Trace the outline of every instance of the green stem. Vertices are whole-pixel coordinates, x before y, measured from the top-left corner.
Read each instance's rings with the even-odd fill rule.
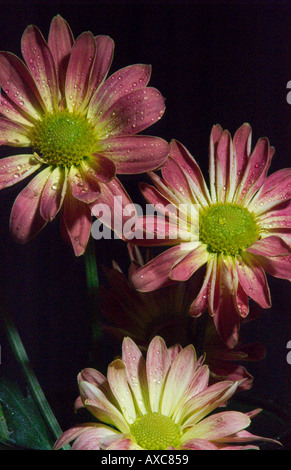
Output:
[[[94,241],[92,237],[90,237],[87,246],[86,250],[84,254],[86,274],[87,283],[87,287],[91,312],[92,339],[93,345],[93,351],[91,360],[96,362],[98,356],[98,363],[100,363],[101,357],[101,348],[99,347],[99,343],[102,336],[102,322],[100,317],[99,296],[99,281],[95,249],[95,245]],[[93,353],[98,349],[98,355]]]
[[[32,394],[43,417],[55,440],[63,433],[49,405],[38,381],[32,369],[25,349],[12,317],[4,305],[2,300],[0,307],[0,313],[6,328],[7,336],[17,361],[19,364]],[[71,449],[69,445],[63,447],[63,449],[67,450]]]

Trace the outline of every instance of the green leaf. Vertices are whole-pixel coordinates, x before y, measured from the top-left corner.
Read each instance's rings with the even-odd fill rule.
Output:
[[[34,401],[28,391],[24,397],[22,392],[17,385],[3,378],[0,382],[0,402],[2,406],[0,414],[0,449],[3,446],[14,447],[20,447],[28,449],[43,450],[52,450],[54,442]]]

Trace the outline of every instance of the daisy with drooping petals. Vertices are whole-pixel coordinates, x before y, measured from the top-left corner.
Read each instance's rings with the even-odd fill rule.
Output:
[[[230,348],[237,343],[240,320],[249,314],[249,297],[263,308],[269,308],[271,303],[269,290],[265,272],[282,279],[291,279],[290,233],[291,221],[290,199],[291,191],[291,169],[282,169],[267,177],[267,173],[274,151],[267,138],[260,138],[251,152],[251,127],[245,123],[237,131],[232,139],[229,132],[216,125],[212,128],[210,140],[210,189],[208,189],[198,164],[181,143],[173,140],[170,145],[170,156],[162,170],[162,179],[152,172],[151,177],[156,187],[144,183],[141,190],[147,201],[157,206],[166,217],[167,232],[164,229],[164,217],[155,217],[147,223],[147,217],[141,219],[138,224],[146,232],[144,240],[133,239],[134,243],[147,245],[170,244],[175,245],[158,256],[132,275],[131,279],[135,287],[143,292],[159,288],[173,280],[186,281],[201,268],[205,270],[204,280],[199,294],[194,296],[190,309],[191,315],[200,315],[206,308],[213,317],[220,336]],[[159,232],[159,223],[161,219],[164,232],[170,234],[173,225],[178,226],[181,236],[158,240],[155,234]],[[184,215],[177,217],[177,212],[183,205],[187,207],[199,207],[193,228],[193,220]],[[199,236],[195,237],[199,217]],[[150,234],[151,227],[156,231]]]
[[[208,415],[231,398],[238,386],[238,382],[224,381],[208,387],[209,370],[196,355],[193,345],[182,348],[178,346],[167,348],[163,339],[157,335],[150,343],[145,360],[136,344],[129,338],[124,339],[122,349],[122,359],[116,359],[108,367],[107,378],[94,369],[85,369],[78,376],[80,394],[75,407],[85,406],[98,421],[80,424],[64,432],[55,445],[55,449],[59,449],[69,442],[74,440],[72,450],[222,450],[259,449],[253,445],[245,444],[252,441],[269,440],[252,434],[245,430],[250,424],[251,420],[260,410],[244,413],[233,411],[225,411]]]
[[[91,227],[91,212],[88,204],[93,203],[97,198],[106,203],[116,194],[127,197],[123,187],[115,175],[140,173],[159,167],[168,155],[168,144],[160,138],[148,136],[135,135],[160,119],[164,111],[164,99],[156,89],[147,87],[151,72],[150,66],[139,64],[123,68],[106,79],[112,61],[114,44],[109,36],[95,36],[90,32],[84,32],[75,40],[66,21],[59,15],[52,20],[47,44],[37,26],[29,25],[22,36],[22,52],[25,63],[10,52],[0,52],[0,83],[2,90],[0,101],[0,144],[20,148],[32,148],[31,153],[21,153],[0,160],[0,189],[11,186],[36,172],[39,172],[20,193],[13,205],[10,222],[12,234],[19,243],[26,243],[61,211],[62,230],[70,240],[77,256],[85,251]]]

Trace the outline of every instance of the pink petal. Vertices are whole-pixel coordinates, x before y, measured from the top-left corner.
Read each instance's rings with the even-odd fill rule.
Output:
[[[48,167],[35,176],[33,180],[20,192],[13,205],[10,218],[10,228],[15,240],[20,243],[26,243],[32,239],[47,223],[40,215],[39,211],[39,207],[43,189],[51,173],[51,168]]]
[[[267,273],[277,278],[291,280],[291,255],[287,255],[274,257],[270,257],[260,256],[256,255],[256,257],[263,268]]]
[[[194,203],[195,201],[193,197],[192,192],[189,186],[188,180],[184,172],[178,163],[170,156],[167,160],[162,169],[162,177],[171,188],[186,201],[190,203]]]
[[[225,130],[220,137],[217,147],[216,152],[216,177],[215,181],[216,189],[217,200],[224,203],[228,195],[228,200],[231,199],[234,192],[234,182],[233,175],[235,174],[234,169],[232,140],[229,132]],[[229,193],[231,194],[229,197]]]
[[[217,202],[216,189],[216,157],[217,147],[221,136],[223,132],[222,128],[219,124],[215,124],[212,128],[210,136],[209,149],[209,168],[210,188],[211,198],[213,203]]]
[[[155,290],[163,286],[167,285],[170,281],[169,275],[173,264],[181,258],[185,257],[187,253],[182,251],[180,245],[171,248],[167,250],[133,273],[131,281],[136,289],[142,292],[147,292]]]
[[[28,129],[21,125],[17,123],[4,118],[0,117],[0,145],[7,145],[15,147],[26,147],[30,146],[30,140],[28,136]]]
[[[127,379],[127,373],[126,366],[121,359],[116,359],[108,365],[107,376],[109,385],[116,399],[124,417],[129,424],[132,424],[135,420],[137,416],[136,415],[135,407],[133,399]]]
[[[43,219],[47,221],[53,220],[60,209],[65,195],[66,190],[67,176],[67,168],[55,167],[57,168],[53,169],[45,185],[42,196],[40,204],[40,213]]]
[[[132,91],[146,86],[150,80],[151,68],[149,65],[137,64],[119,70],[109,77],[105,82],[98,90],[93,97],[89,105],[88,112],[88,116],[95,124],[98,119],[98,115],[102,114],[116,102],[120,98]]]
[[[137,216],[129,232],[125,232],[124,234],[127,240],[136,243],[140,246],[157,246],[176,245],[185,242],[185,244],[181,249],[181,257],[184,250],[185,256],[186,254],[185,250],[189,251],[193,245],[189,246],[187,242],[191,243],[192,234],[185,226],[174,221],[169,221],[163,217],[152,215],[147,215],[145,216]],[[150,210],[148,207],[148,213]],[[152,208],[153,212],[154,208]]]
[[[116,435],[110,428],[104,426],[103,428],[99,427],[93,428],[93,425],[92,428],[89,428],[84,432],[79,435],[72,446],[72,450],[78,450],[89,451],[100,450],[100,440],[105,437],[110,436],[113,434]]]
[[[119,238],[124,238],[124,227],[127,221],[131,221],[133,217],[132,212],[134,210],[134,220],[136,216],[135,208],[130,198],[118,178],[114,178],[107,184],[100,183],[101,193],[97,201],[90,205],[93,215],[101,220],[103,224],[112,229]],[[94,229],[94,225],[93,223],[92,229]]]
[[[275,206],[284,202],[290,199],[291,195],[290,186],[291,188],[291,169],[289,168],[287,169],[283,169],[276,172],[269,176],[262,185],[260,189],[251,202],[249,206],[249,210],[253,210],[258,215],[268,211]]]
[[[182,219],[184,223],[187,220],[181,212],[177,208],[172,202],[164,196],[153,186],[146,183],[140,183],[140,189],[144,197],[148,203],[152,204],[157,211],[172,221],[176,223]]]
[[[153,124],[161,118],[164,112],[165,108],[164,100],[159,91],[154,88],[146,87],[148,88],[137,89],[120,98],[119,100],[113,103],[111,107],[102,114],[97,124],[98,128],[102,129],[104,136],[111,135],[130,135],[138,133]]]
[[[92,424],[94,423],[82,423],[71,428],[66,431],[59,437],[54,446],[54,449],[57,450],[61,448],[67,444],[71,441],[74,440],[82,434],[93,429],[91,428],[96,425]]]
[[[8,97],[21,109],[34,119],[39,119],[43,112],[41,104],[42,100],[35,84],[26,66],[18,57],[11,53],[7,52],[0,52],[0,84]]]
[[[267,257],[271,257],[289,254],[291,250],[286,243],[277,236],[270,236],[257,241],[249,247],[245,250],[256,255],[261,255]]]
[[[118,440],[116,440],[111,444],[108,446],[106,446],[106,450],[144,450],[134,442],[133,441],[132,439],[127,437],[123,437]],[[104,440],[102,440],[102,445],[104,445]]]
[[[77,111],[86,107],[87,101],[86,97],[88,89],[89,78],[96,52],[96,48],[94,36],[89,32],[83,32],[77,39],[73,46],[67,70],[66,76],[65,93],[67,106],[70,112]]]
[[[91,215],[90,208],[86,204],[78,201],[68,190],[64,199],[62,214],[63,221],[68,235],[73,247],[76,256],[79,256],[83,254],[86,248],[90,234],[91,226]]]
[[[37,27],[33,25],[29,25],[26,29],[22,37],[22,53],[28,67],[35,81],[41,97],[45,104],[46,110],[50,112],[57,108],[58,100],[58,87],[57,76],[53,57],[49,48],[41,33]]]
[[[93,203],[98,198],[101,193],[101,189],[99,184],[97,180],[91,173],[85,172],[83,168],[80,165],[79,167],[71,166],[68,176],[68,180],[70,185],[71,191],[73,196],[80,201],[86,203]]]
[[[271,304],[270,295],[268,286],[265,274],[262,268],[254,256],[250,254],[244,253],[241,260],[236,260],[236,267],[239,281],[246,294],[258,303],[261,307],[265,308],[269,308]]]
[[[115,163],[118,174],[134,174],[141,173],[153,170],[162,165],[168,156],[168,145],[166,141],[158,137],[144,136],[120,136],[103,140],[104,149],[101,153],[111,159]]]
[[[83,170],[102,183],[108,183],[115,177],[116,173],[116,167],[114,162],[107,157],[103,155],[99,154],[94,154],[87,160],[83,160],[82,165]]]
[[[95,38],[96,50],[96,54],[94,63],[91,70],[91,74],[88,86],[88,98],[91,99],[97,89],[100,85],[106,78],[113,59],[114,46],[114,42],[109,36],[101,35],[96,37]]]
[[[167,348],[163,339],[157,336],[151,341],[151,342],[148,348],[146,360],[146,365],[148,386],[149,396],[151,407],[151,412],[156,412],[160,411],[160,403],[162,396],[164,385],[170,365],[171,365],[170,358]]]
[[[7,95],[5,97],[3,93],[1,93],[0,96],[0,115],[1,115],[5,118],[17,123],[24,125],[26,127],[31,127],[33,124],[33,119],[26,113],[22,111],[20,107],[15,104]]]
[[[272,208],[261,215],[259,221],[261,226],[266,230],[272,230],[281,228],[284,229],[291,227],[291,200],[287,200],[280,203],[276,205]]]
[[[218,450],[217,446],[207,440],[201,439],[193,439],[183,442],[179,449],[184,450]]]
[[[51,22],[48,39],[48,44],[53,56],[57,72],[60,89],[63,94],[64,91],[65,79],[66,71],[72,47],[74,42],[74,38],[71,30],[67,22],[59,15],[56,15]]]
[[[207,264],[206,271],[202,285],[199,293],[195,299],[193,301],[190,306],[189,310],[189,314],[192,316],[198,316],[206,309],[208,300],[208,296],[210,285],[210,281],[213,269],[214,261],[214,259],[210,259]]]
[[[195,425],[195,429],[193,433],[195,436],[200,437],[207,440],[216,440],[237,432],[245,428],[250,425],[250,420],[247,415],[240,412],[232,411],[228,411],[226,412],[216,413],[204,419]]]
[[[251,153],[251,145],[252,131],[251,127],[248,123],[244,123],[235,133],[233,139],[233,143],[234,157],[236,160],[236,173],[237,171],[235,184],[236,188],[243,178],[244,172],[248,163],[249,157]]]
[[[27,154],[17,155],[4,158],[0,160],[0,189],[13,185],[24,179],[29,176],[40,168],[42,164],[31,155]]]
[[[209,255],[206,249],[206,245],[201,245],[195,248],[180,261],[177,262],[171,269],[170,274],[170,278],[177,281],[185,281],[189,279],[196,271],[208,261]]]
[[[239,315],[235,308],[234,302],[234,298],[230,294],[226,295],[220,295],[217,308],[213,318],[217,331],[221,339],[226,346],[231,349],[236,346],[239,338],[239,333],[241,320]]]

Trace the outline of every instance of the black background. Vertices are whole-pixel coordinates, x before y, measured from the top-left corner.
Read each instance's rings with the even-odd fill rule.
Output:
[[[51,18],[59,13],[68,21],[76,38],[85,29],[97,34],[111,35],[115,42],[115,53],[111,73],[124,66],[136,63],[148,63],[152,65],[152,76],[150,85],[158,88],[166,99],[166,113],[160,121],[143,133],[157,135],[167,140],[174,138],[180,140],[198,160],[206,176],[208,169],[208,145],[211,126],[218,122],[233,133],[244,122],[249,122],[253,130],[253,145],[259,137],[267,136],[276,150],[271,172],[290,165],[290,127],[291,107],[287,102],[287,82],[291,80],[290,59],[290,24],[291,2],[161,2],[57,1],[4,1],[0,0],[0,49],[10,51],[20,56],[21,35],[28,24],[36,24],[47,38]],[[76,382],[77,373],[88,364],[88,344],[90,340],[90,316],[83,257],[75,258],[72,251],[60,238],[58,218],[27,246],[18,246],[11,238],[8,227],[11,205],[25,182],[1,192],[0,199],[0,290],[16,323],[39,381],[63,429],[74,423],[73,403],[78,393]],[[290,287],[287,281],[269,278],[273,307],[264,313],[260,321],[249,327],[247,339],[263,341],[268,353],[266,359],[259,364],[253,364],[248,368],[256,375],[252,393],[274,404],[286,407],[290,401],[290,366],[287,362],[287,342],[291,339],[290,316]],[[110,265],[112,258],[126,265],[126,248],[122,242],[105,240],[96,244],[98,264]],[[13,366],[8,345],[1,326],[1,358],[0,373],[7,374]],[[144,176],[126,176],[121,179],[135,202],[142,202],[136,182],[145,180]],[[12,154],[10,149],[2,149],[2,156]],[[112,359],[109,343],[106,347],[108,357]]]

